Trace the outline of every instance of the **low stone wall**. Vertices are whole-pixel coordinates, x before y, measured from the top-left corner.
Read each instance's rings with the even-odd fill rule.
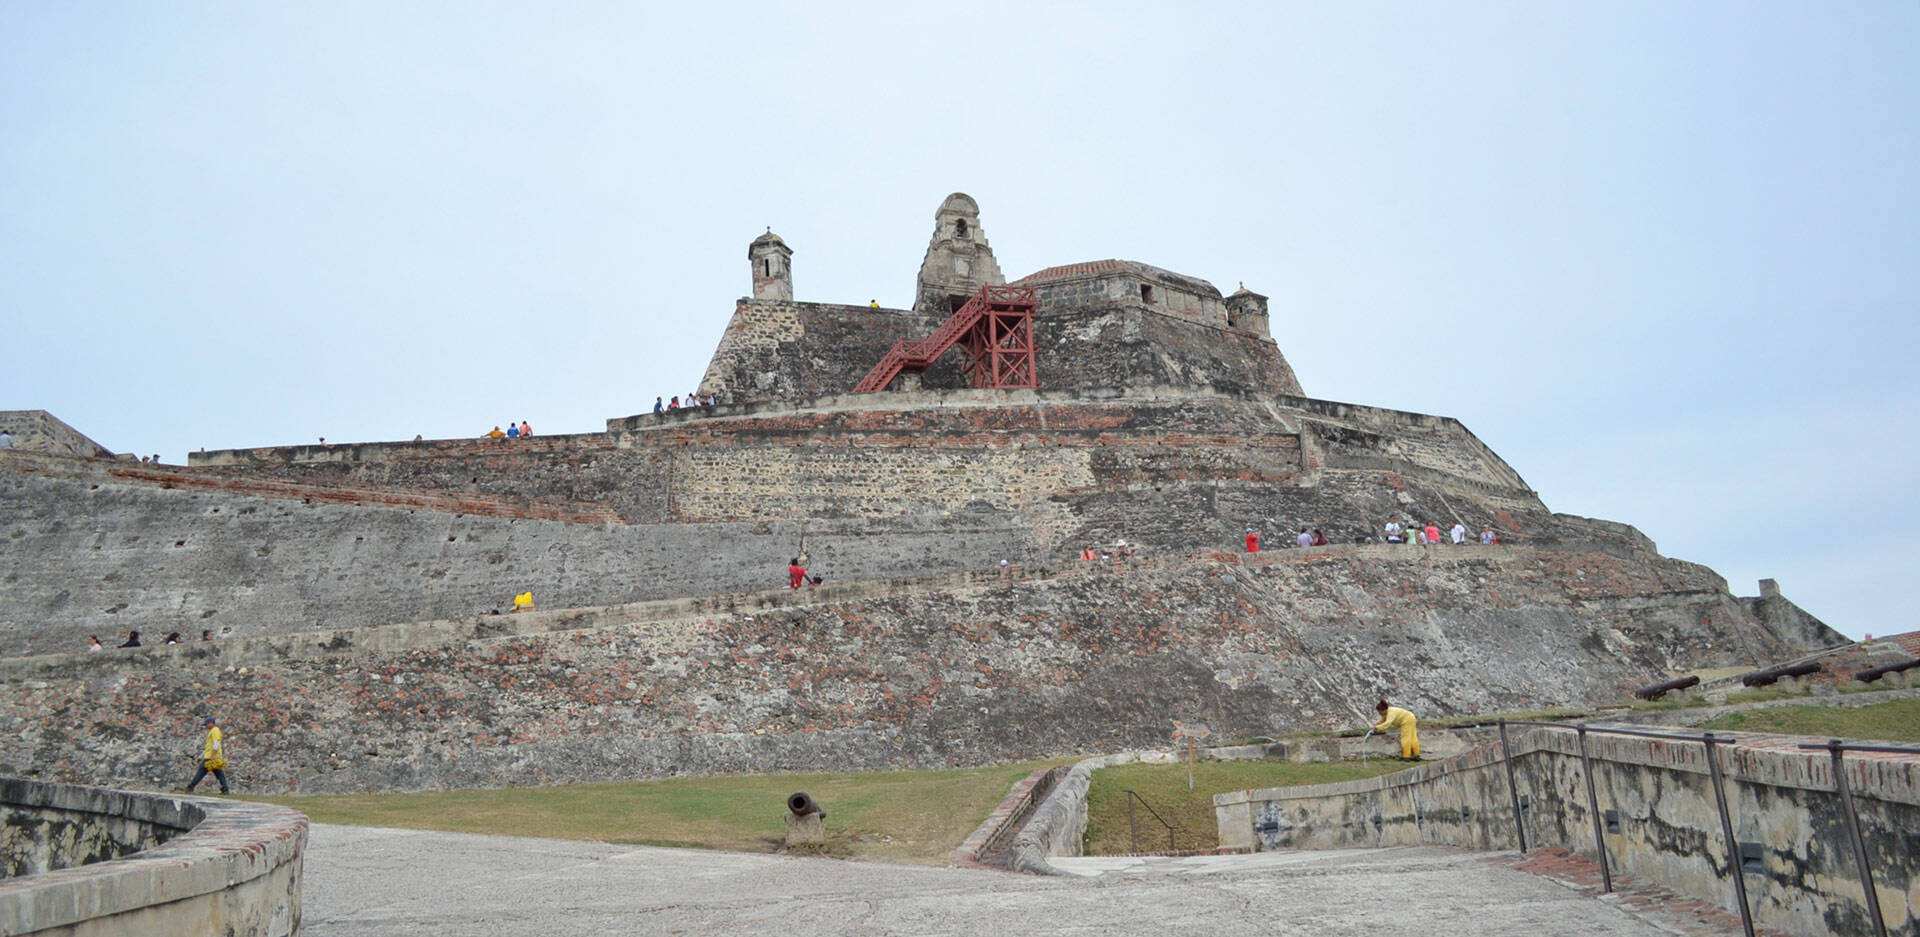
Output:
[[[0,778],[0,856],[9,874],[0,884],[0,934],[76,937],[140,934],[282,937],[298,933],[300,921],[302,860],[309,821],[295,811],[263,804],[139,793]]]
[[[1071,857],[1083,855],[1084,837],[1088,821],[1086,799],[1092,773],[1104,768],[1146,760],[1172,761],[1175,756],[1165,753],[1132,751],[1086,759],[1075,764],[1034,811],[1027,823],[1014,837],[1009,866],[1014,870],[1034,874],[1056,875],[1067,874],[1047,861],[1051,857],[1062,856]]]
[[[1497,744],[1381,778],[1332,784],[1235,792],[1214,797],[1222,847],[1271,849],[1440,844],[1492,850],[1519,846],[1505,766]],[[1827,753],[1798,750],[1799,738],[1744,736],[1721,752],[1735,837],[1742,845],[1746,884],[1755,922],[1762,926],[1805,936],[1872,932]],[[1723,876],[1727,855],[1701,742],[1588,734],[1608,859],[1615,870],[1738,911],[1731,881]],[[1920,931],[1920,858],[1913,831],[1920,828],[1920,756],[1860,754],[1845,759],[1846,778],[1859,812],[1889,933],[1911,936]],[[1529,846],[1559,846],[1595,859],[1592,816],[1575,732],[1534,728],[1513,737],[1515,782]]]

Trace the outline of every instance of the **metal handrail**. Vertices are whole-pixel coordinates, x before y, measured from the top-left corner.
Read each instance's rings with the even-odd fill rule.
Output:
[[[1145,808],[1168,832],[1168,852],[1176,851],[1175,840],[1175,827],[1162,818],[1141,796],[1131,789],[1122,791],[1129,796],[1128,809],[1129,813],[1131,852],[1139,852],[1137,821],[1134,806],[1135,801]]]
[[[1853,799],[1845,777],[1843,759],[1846,751],[1905,754],[1920,754],[1920,747],[1891,745],[1854,744],[1835,738],[1823,743],[1801,743],[1798,747],[1803,750],[1825,749],[1830,752],[1836,793],[1840,796],[1843,812],[1863,886],[1863,894],[1875,928],[1876,937],[1886,937],[1887,932],[1875,885],[1872,877],[1869,857]]]
[[[1726,798],[1717,745],[1731,744],[1736,740],[1707,731],[1698,734],[1659,732],[1633,729],[1598,727],[1576,724],[1500,719],[1498,723],[1501,733],[1503,758],[1506,762],[1511,797],[1515,807],[1515,822],[1523,855],[1526,851],[1524,821],[1520,810],[1517,787],[1506,730],[1509,725],[1551,729],[1570,729],[1576,732],[1594,837],[1605,892],[1613,892],[1612,875],[1607,855],[1592,763],[1586,740],[1588,733],[1644,738],[1667,741],[1691,741],[1703,744],[1711,782],[1727,851],[1727,871],[1734,884],[1745,936],[1751,937],[1755,934],[1737,841],[1734,834]],[[1877,921],[1879,914],[1870,878],[1866,878],[1866,890]],[[1856,843],[1861,842],[1856,824],[1855,833]],[[1864,846],[1860,853],[1864,872]],[[1877,937],[1886,937],[1883,928]]]

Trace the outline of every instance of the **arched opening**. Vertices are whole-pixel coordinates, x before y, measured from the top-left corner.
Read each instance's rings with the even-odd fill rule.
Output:
[[[955,231],[956,237],[963,239],[968,238],[968,227],[967,222],[963,219],[958,219],[955,224]]]

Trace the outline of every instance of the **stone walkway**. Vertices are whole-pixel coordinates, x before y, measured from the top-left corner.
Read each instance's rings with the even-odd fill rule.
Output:
[[[982,935],[1047,933],[1061,935],[1243,935],[1533,937],[1660,937],[1672,932],[1561,884],[1461,851],[1420,848],[1258,854],[1227,857],[1061,860],[1076,876],[1047,878],[974,870],[371,828],[315,825],[305,863],[304,936],[435,935],[439,937],[539,937],[586,934],[752,935]]]

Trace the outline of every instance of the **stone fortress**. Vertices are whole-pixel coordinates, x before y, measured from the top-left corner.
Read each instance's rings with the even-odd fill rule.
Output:
[[[910,310],[796,301],[791,248],[770,231],[750,243],[752,296],[739,300],[700,385],[719,405],[612,418],[603,433],[196,452],[185,468],[118,459],[41,411],[0,412],[17,445],[0,454],[0,581],[4,581],[0,772],[43,780],[168,787],[178,784],[194,715],[217,710],[233,741],[235,781],[245,790],[322,792],[486,786],[714,773],[965,765],[1163,743],[1172,720],[1206,722],[1221,739],[1361,723],[1382,694],[1431,717],[1607,701],[1680,670],[1773,662],[1844,639],[1776,593],[1737,598],[1711,569],[1666,557],[1629,525],[1553,513],[1509,465],[1454,419],[1308,398],[1275,341],[1267,297],[1130,261],[1100,260],[1055,266],[1006,282],[971,198],[955,193],[941,204]],[[1037,301],[1021,348],[1037,387],[973,387],[960,348],[867,394],[852,391],[895,347],[940,336],[985,288]],[[1498,531],[1500,546],[1418,547],[1378,542],[1389,515]],[[149,638],[214,629],[220,641],[85,654],[85,635],[117,639],[133,628]],[[821,588],[783,591],[784,567],[798,553],[826,580]],[[1139,556],[1083,564],[1078,551],[1125,540]],[[1324,530],[1333,546],[1278,550],[1301,526]],[[539,612],[487,615],[523,589],[535,592]],[[1267,553],[1238,551],[1247,526],[1265,534]]]

